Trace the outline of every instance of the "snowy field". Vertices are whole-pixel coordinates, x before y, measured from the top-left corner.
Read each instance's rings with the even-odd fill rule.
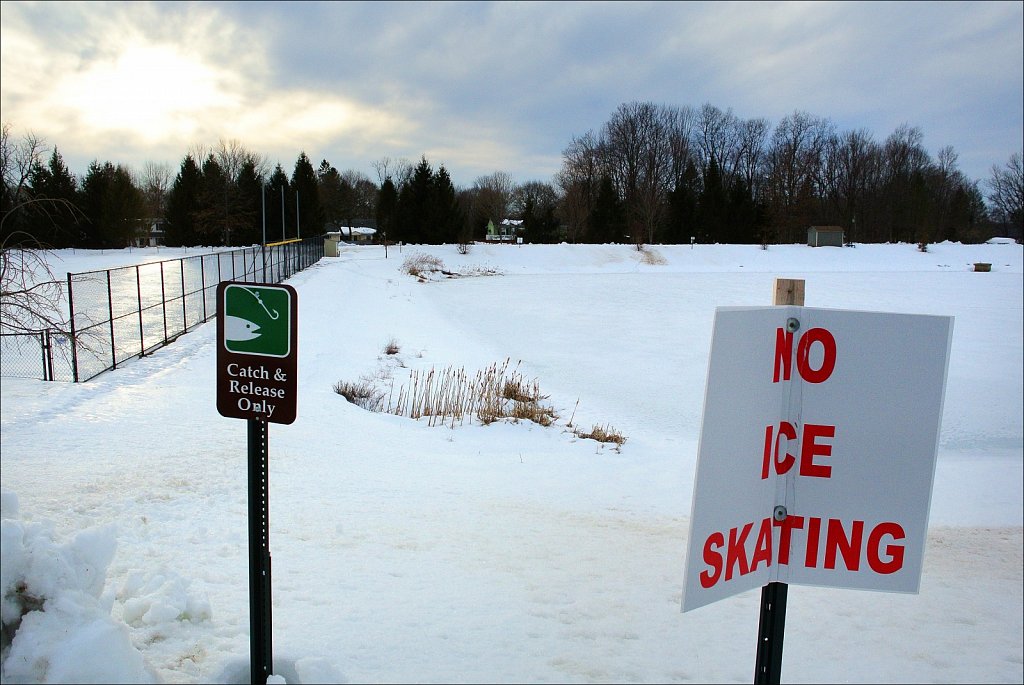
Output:
[[[808,306],[955,316],[921,592],[911,595],[790,586],[782,682],[1023,682],[1024,672],[1022,525],[1024,521],[1024,261],[1020,244],[943,245],[921,252],[911,245],[859,245],[855,249],[790,246],[654,246],[642,254],[628,246],[473,246],[465,256],[452,247],[351,247],[288,280],[299,296],[299,397],[296,423],[270,426],[270,544],[273,555],[274,681],[293,683],[334,682],[752,682],[760,591],[747,592],[685,614],[679,609],[713,315],[719,305],[770,305],[775,277],[805,279]],[[211,321],[154,354],[80,385],[5,378],[1,382],[3,682],[249,682],[245,421],[220,417],[215,406],[215,324]],[[454,367],[473,372],[507,360],[541,389],[560,418],[553,424],[469,421],[443,426],[359,408],[332,391],[336,381],[363,381],[395,395],[413,372]],[[183,255],[166,248],[115,252],[61,251],[50,256],[58,275]],[[412,255],[433,255],[460,278],[414,279],[399,268]],[[627,438],[622,447],[574,436],[573,427],[608,426]],[[991,273],[973,272],[974,262],[992,263]]]

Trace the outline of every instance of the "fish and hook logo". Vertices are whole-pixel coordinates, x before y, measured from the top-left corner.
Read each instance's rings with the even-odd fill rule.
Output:
[[[277,288],[270,288],[253,285],[227,284],[224,294],[224,346],[229,352],[274,357],[287,357],[291,352],[291,301],[287,291]]]

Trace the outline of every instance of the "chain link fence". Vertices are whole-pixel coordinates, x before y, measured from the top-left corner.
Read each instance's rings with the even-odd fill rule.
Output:
[[[216,287],[222,280],[258,283],[278,283],[317,262],[323,255],[323,240],[317,237],[104,270],[67,274],[66,292],[69,311],[70,331],[47,331],[25,334],[4,334],[0,339],[0,375],[85,382],[134,358],[148,355],[216,315]]]

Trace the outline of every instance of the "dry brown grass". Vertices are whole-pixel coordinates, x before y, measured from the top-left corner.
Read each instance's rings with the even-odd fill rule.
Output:
[[[407,386],[400,387],[394,402],[388,401],[387,412],[416,419],[427,417],[430,425],[461,424],[468,418],[474,416],[485,425],[502,419],[529,420],[546,426],[558,419],[554,409],[542,402],[548,398],[541,394],[537,381],[526,381],[516,368],[509,370],[510,359],[506,359],[472,375],[463,368],[448,367],[441,369],[412,370]]]
[[[585,432],[581,429],[577,429],[573,432],[576,436],[584,439],[592,439],[604,443],[613,443],[620,446],[626,442],[626,437],[608,424],[603,426],[595,424],[590,432]]]
[[[429,426],[446,425],[452,428],[474,418],[484,425],[503,420],[532,422],[545,427],[554,425],[560,417],[548,402],[549,396],[542,394],[537,379],[527,380],[519,370],[520,362],[511,368],[509,358],[470,375],[463,367],[416,369],[410,371],[407,382],[396,389],[393,384],[387,398],[370,377],[365,377],[354,383],[340,381],[333,386],[335,391],[353,403],[370,411],[385,412],[414,419],[426,418]],[[626,442],[626,437],[609,425],[595,424],[589,432],[573,426],[572,422],[579,403],[578,399],[566,428],[579,438],[615,444],[617,448]],[[383,349],[389,355],[398,353],[398,343],[392,339]],[[378,374],[379,380],[392,380],[389,372],[385,377]]]
[[[333,388],[336,393],[342,396],[351,403],[368,410],[377,412],[381,411],[384,405],[384,394],[369,380],[361,378],[358,382],[338,381]]]

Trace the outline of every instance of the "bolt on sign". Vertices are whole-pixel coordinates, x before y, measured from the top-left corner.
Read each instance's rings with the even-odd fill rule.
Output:
[[[297,295],[292,286],[223,282],[217,288],[217,405],[219,413],[226,417],[259,420],[290,425],[295,420],[297,387]]]
[[[714,322],[689,534],[682,611],[688,611],[771,582],[882,591],[916,593],[919,589],[952,333],[953,317],[831,310],[792,306],[717,309]]]

